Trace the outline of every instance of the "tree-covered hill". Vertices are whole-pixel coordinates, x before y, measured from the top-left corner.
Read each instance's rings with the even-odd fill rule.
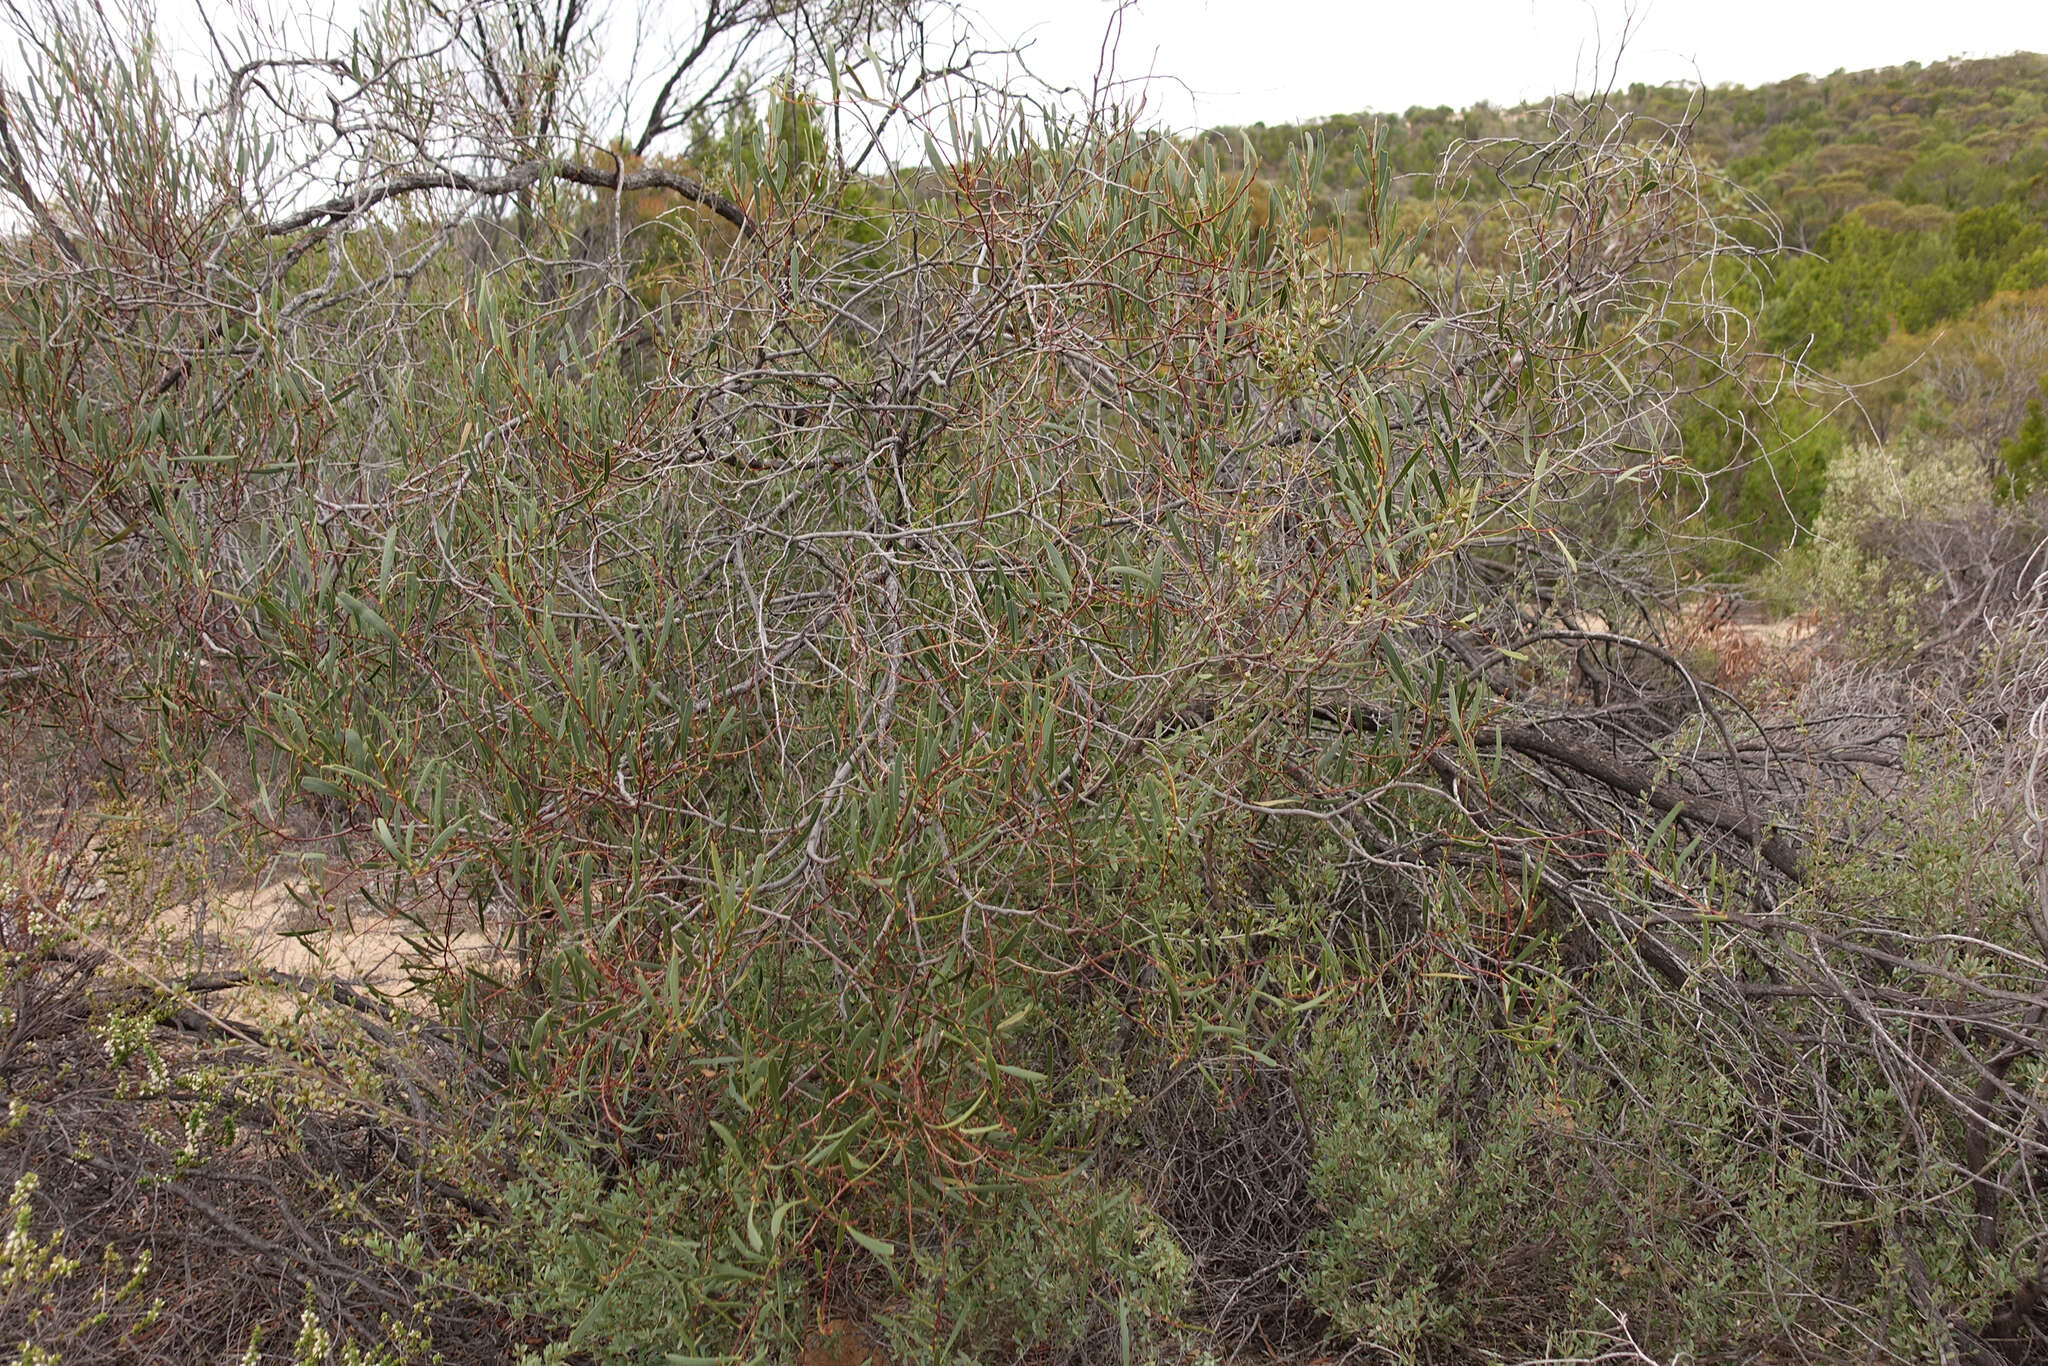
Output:
[[[1800,76],[1761,86],[1634,85],[1612,92],[1611,102],[1622,111],[1668,123],[1690,121],[1693,149],[1762,195],[1784,216],[1795,243],[1810,246],[1824,228],[1853,208],[1884,198],[1953,210],[2017,199],[2048,207],[2048,56],[2020,52],[2005,57]],[[1305,134],[1313,134],[1331,153],[1331,185],[1341,184],[1352,148],[1376,131],[1381,154],[1416,194],[1427,194],[1429,180],[1455,142],[1517,134],[1542,118],[1546,105],[1498,107],[1483,103],[1466,109],[1411,107],[1402,113],[1347,113],[1309,122],[1217,129],[1211,136],[1231,144],[1246,139],[1263,162],[1275,162]]]
[[[1965,313],[1997,292],[2048,285],[2048,56],[2019,55],[1793,78],[1758,87],[1630,86],[1608,101],[1616,113],[1667,125],[1688,124],[1692,151],[1754,197],[1773,217],[1790,253],[1772,276],[1766,335],[1822,366],[1874,350],[1896,325],[1913,332]],[[1396,174],[1396,193],[1409,199],[1497,197],[1505,183],[1451,156],[1459,147],[1483,140],[1525,136],[1548,117],[1548,106],[1497,108],[1482,104],[1463,111],[1415,107],[1397,115],[1343,115],[1307,123],[1217,130],[1210,138],[1229,153],[1248,145],[1263,166],[1276,164],[1308,136],[1323,147],[1324,212],[1332,218],[1356,204],[1359,157],[1371,140]]]
[[[1758,363],[1791,367],[1770,404],[1735,399],[1723,385],[1703,385],[1684,401],[1675,435],[1716,535],[1708,542],[1741,550],[1708,556],[1708,569],[1755,568],[1757,551],[1782,549],[1812,524],[1835,452],[1909,431],[1938,441],[1959,440],[1991,467],[2005,450],[2030,470],[2025,424],[2044,383],[2039,347],[2029,341],[2048,273],[2048,56],[2018,55],[1792,78],[1761,86],[1631,85],[1590,101],[1335,116],[1305,124],[1216,129],[1202,139],[1225,164],[1279,176],[1290,163],[1314,166],[1319,220],[1348,246],[1377,192],[1359,168],[1381,166],[1392,207],[1376,206],[1416,240],[1420,272],[1440,288],[1506,268],[1506,205],[1533,206],[1543,168],[1519,157],[1573,121],[1624,143],[1675,129],[1708,176],[1703,188],[1731,240],[1749,249],[1722,258],[1723,296],[1751,324]],[[2026,480],[2009,459],[2000,478]]]

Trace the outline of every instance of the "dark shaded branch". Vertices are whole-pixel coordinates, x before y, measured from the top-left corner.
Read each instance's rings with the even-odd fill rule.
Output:
[[[259,236],[284,236],[325,224],[349,219],[383,202],[433,190],[454,190],[486,197],[506,196],[527,189],[547,176],[585,186],[623,193],[651,189],[667,189],[687,201],[703,206],[747,235],[758,234],[758,224],[743,208],[692,179],[662,168],[602,169],[578,163],[533,161],[519,163],[496,176],[477,176],[453,171],[420,173],[389,179],[258,226]]]
[[[1798,883],[1805,881],[1804,857],[1795,841],[1752,812],[1719,797],[1689,792],[1657,779],[1651,772],[1532,726],[1497,726],[1474,729],[1471,738],[1476,749],[1501,748],[1568,769],[1613,791],[1643,801],[1658,812],[1676,812],[1681,820],[1736,835],[1751,844],[1772,868]],[[1310,716],[1323,724],[1364,733],[1379,733],[1388,722],[1379,710],[1362,702],[1312,707]],[[1215,702],[1200,698],[1161,717],[1155,728],[1162,732],[1199,726],[1214,718]]]
[[[23,204],[70,264],[75,267],[84,267],[84,257],[72,238],[50,213],[30,181],[12,129],[12,115],[4,93],[0,91],[0,153],[4,153],[4,163],[0,163],[0,176],[4,176],[7,186]]]
[[[1754,814],[1722,798],[1687,792],[1656,780],[1650,773],[1533,727],[1496,727],[1474,733],[1475,744],[1498,744],[1529,757],[1548,760],[1621,793],[1641,799],[1659,812],[1677,812],[1681,820],[1735,834],[1749,842],[1772,867],[1794,881],[1805,880],[1804,863],[1796,843]]]
[[[707,7],[702,28],[692,49],[677,58],[667,78],[655,97],[644,126],[632,149],[636,155],[644,156],[650,145],[664,133],[685,125],[693,114],[710,98],[709,94],[696,101],[688,111],[672,116],[668,107],[678,85],[690,74],[721,35],[737,26],[739,9],[726,10],[715,4]],[[709,83],[706,89],[715,91],[737,67],[741,54],[736,52],[717,82]]]

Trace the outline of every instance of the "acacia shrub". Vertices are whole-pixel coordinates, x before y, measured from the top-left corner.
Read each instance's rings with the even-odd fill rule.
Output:
[[[1382,1122],[1406,1137],[1388,1160],[1427,1174],[1447,1114],[1366,1073],[1297,1092],[1382,990],[1429,1004],[1505,1087],[1489,1189],[1541,1131],[1537,1073],[1500,1069],[1494,1036],[1542,1040],[1574,974],[1625,1079],[1675,1011],[1716,1027],[1720,1057],[1784,1085],[1735,1091],[1738,1135],[1767,1134],[1795,1090],[1860,1117],[1825,1056],[1754,1046],[1753,982],[1805,971],[1764,907],[1796,906],[1810,866],[1796,812],[1825,763],[1721,703],[1655,638],[1656,597],[1612,550],[1669,471],[1684,392],[1738,373],[1718,264],[1742,255],[1673,130],[1562,102],[1484,154],[1521,189],[1498,206],[1501,267],[1445,293],[1415,274],[1384,163],[1374,165],[1348,260],[1333,262],[1310,233],[1325,166],[1305,148],[1258,207],[1240,173],[1109,113],[1026,123],[1012,105],[970,107],[922,168],[861,177],[786,106],[736,162],[653,182],[696,207],[641,223],[660,251],[589,231],[609,189],[620,228],[627,180],[509,135],[444,15],[407,12],[442,41],[350,67],[354,110],[227,98],[236,74],[182,115],[166,74],[83,21],[41,37],[134,82],[68,122],[35,90],[31,173],[78,207],[9,260],[1,607],[13,697],[59,726],[112,717],[202,778],[260,839],[323,839],[432,950],[447,904],[514,927],[512,963],[429,975],[452,1047],[495,1087],[473,1135],[462,1095],[432,1156],[492,1200],[442,1247],[390,1248],[389,1276],[531,1315],[538,1357],[786,1359],[828,1314],[879,1324],[903,1360],[1021,1360],[1049,1342],[1098,1359],[1177,1348],[1193,1330],[1441,1336],[1489,1307],[1429,1246],[1376,1247],[1355,1218],[1319,1233],[1313,1189],[1350,1214],[1383,1196],[1337,1170]],[[189,187],[131,211],[181,146],[180,118],[229,120]],[[434,154],[362,131],[412,125],[428,94],[457,102]],[[1916,1323],[1976,1306],[1945,1263]],[[1874,1177],[1885,1199],[1943,1169],[1916,1152]],[[2024,1038],[2012,993],[1984,989],[1973,1008]],[[1452,1242],[1506,1225],[1479,1206],[1450,1221]],[[1586,1299],[1536,1280],[1551,1325]],[[1870,1004],[1829,978],[1814,1016]],[[1266,1266],[1231,1257],[1231,1230],[1254,1229]],[[1658,1245],[1713,1268],[1668,1217]]]

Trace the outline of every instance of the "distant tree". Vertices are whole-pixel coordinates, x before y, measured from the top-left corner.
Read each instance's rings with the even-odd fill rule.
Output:
[[[1802,352],[1810,363],[1823,366],[1876,347],[1889,334],[1891,318],[1898,302],[1891,269],[1902,244],[1896,234],[1880,231],[1860,215],[1851,215],[1823,234],[1814,256],[1793,261],[1781,272],[1775,297],[1765,315],[1765,340],[1782,350]]]
[[[2032,250],[2048,244],[2048,233],[2039,222],[2009,202],[1967,209],[1957,215],[1953,229],[1953,242],[1957,254],[1966,259],[1993,262],[2003,266]]]
[[[2048,245],[2036,249],[2020,257],[2007,267],[1999,279],[1998,288],[2005,291],[2025,291],[2048,286]]]
[[[2015,499],[2025,498],[2038,489],[2048,486],[2048,417],[2044,417],[2042,401],[2037,399],[2028,403],[2026,416],[2014,437],[2002,445],[1999,454],[2005,491]],[[2043,380],[2043,388],[2048,391],[2048,379]]]

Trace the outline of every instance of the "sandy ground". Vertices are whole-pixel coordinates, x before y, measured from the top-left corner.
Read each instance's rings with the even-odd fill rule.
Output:
[[[403,1005],[424,980],[453,967],[510,964],[509,932],[489,919],[479,928],[470,914],[467,928],[435,928],[439,916],[422,916],[425,927],[406,918],[379,914],[359,896],[338,895],[305,879],[285,879],[252,889],[170,907],[157,921],[173,954],[210,971],[267,970],[334,981],[369,990]]]
[[[1732,622],[1725,628],[1763,649],[1789,650],[1801,645],[1815,635],[1818,630],[1818,620],[1810,616],[1799,616],[1774,621]]]
[[[1669,632],[1677,647],[1705,647],[1717,659],[1715,682],[1725,687],[1742,687],[1756,681],[1781,686],[1796,686],[1812,667],[1821,627],[1816,613],[1770,620],[1760,609],[1719,597],[1703,596],[1685,604]]]

